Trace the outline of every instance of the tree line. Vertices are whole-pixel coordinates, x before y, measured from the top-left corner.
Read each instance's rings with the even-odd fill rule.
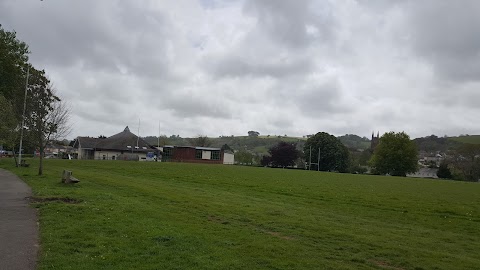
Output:
[[[413,140],[404,132],[387,132],[380,138],[379,145],[374,149],[366,148],[366,144],[371,142],[366,138],[351,134],[337,137],[324,132],[308,136],[307,140],[273,136],[259,136],[259,132],[249,131],[247,136],[240,137],[228,136],[221,136],[217,138],[209,138],[203,135],[193,138],[182,138],[178,135],[160,137],[160,144],[207,146],[221,147],[235,152],[235,160],[237,164],[254,166],[291,167],[316,170],[356,173],[386,174],[396,176],[405,176],[410,173],[416,172],[419,168],[418,162],[419,156],[417,150],[444,151],[446,156],[438,168],[438,178],[471,181],[477,181],[480,177],[480,145],[455,142],[446,137],[438,137],[434,135]],[[157,143],[157,137],[146,137],[152,143]]]
[[[281,167],[298,167],[323,171],[359,173],[365,173],[368,169],[371,174],[398,176],[404,177],[408,174],[415,173],[419,169],[417,143],[404,132],[389,132],[380,137],[378,145],[373,149],[363,151],[359,154],[355,150],[349,149],[343,144],[339,138],[324,132],[320,132],[308,138],[302,150],[298,150],[295,143],[280,142],[269,149],[269,155],[263,156],[260,162],[262,166]],[[476,182],[480,180],[480,144],[474,144],[462,143],[445,153],[436,173],[438,178]]]
[[[51,141],[63,138],[69,133],[70,129],[68,124],[69,118],[69,111],[67,107],[57,94],[44,70],[35,68],[29,61],[29,48],[26,43],[17,39],[15,31],[7,31],[0,26],[0,124],[0,144],[6,148],[21,151],[19,141],[23,133],[23,149],[28,147],[38,150],[40,159],[39,175],[43,174],[43,163],[44,149]]]
[[[303,164],[303,168],[314,170],[338,172],[364,173],[366,170],[359,170],[358,159],[352,158],[351,153],[347,147],[342,143],[340,139],[325,132],[320,132],[308,138],[302,150],[298,150],[295,143],[281,142],[269,149],[269,155],[263,156],[261,161],[261,165],[275,167],[291,167],[299,164]],[[398,133],[390,132],[382,136],[378,145],[370,156],[367,162],[373,174],[387,174],[397,176],[404,176],[417,170],[417,152],[416,147],[407,134],[403,132]]]

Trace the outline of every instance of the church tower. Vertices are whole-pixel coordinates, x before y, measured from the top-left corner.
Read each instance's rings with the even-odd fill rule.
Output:
[[[374,135],[374,132],[372,132],[371,142],[371,146],[370,148],[372,152],[374,151],[376,147],[379,143],[379,132],[377,132],[377,136]]]

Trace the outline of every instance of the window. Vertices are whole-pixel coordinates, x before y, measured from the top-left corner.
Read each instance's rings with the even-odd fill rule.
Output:
[[[163,150],[165,158],[166,157],[172,157],[173,155],[173,148],[164,148]]]
[[[196,150],[195,154],[195,158],[198,159],[202,159],[202,150]]]
[[[220,160],[220,151],[212,151],[211,154],[211,159],[214,160]]]

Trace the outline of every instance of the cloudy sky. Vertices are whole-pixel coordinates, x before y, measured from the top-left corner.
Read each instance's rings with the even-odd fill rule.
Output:
[[[122,131],[127,124],[136,133],[140,119],[140,136],[157,135],[160,121],[162,134],[178,134],[183,137],[199,135],[246,135],[250,129],[264,134],[298,136],[324,131],[336,135],[351,133],[369,137],[372,131],[405,131],[413,137],[436,135],[480,134],[480,1],[439,1],[337,0],[333,1],[269,0],[179,0],[173,1],[69,0],[0,0],[0,23],[6,30],[15,30],[19,39],[29,44],[31,52],[30,60],[36,67],[45,69],[61,97],[71,105],[73,130],[71,137],[109,135]]]

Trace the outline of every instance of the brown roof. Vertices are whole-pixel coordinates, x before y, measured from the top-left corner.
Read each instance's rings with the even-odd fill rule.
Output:
[[[95,148],[95,147],[97,143],[98,138],[84,137],[79,137],[78,136],[77,141],[74,145],[75,148],[77,145],[77,143],[80,143],[81,147],[84,148]]]
[[[127,126],[123,131],[107,138],[102,138],[78,137],[78,141],[79,141],[82,148],[89,148],[109,150],[119,150],[126,151],[141,152],[145,152],[155,150],[157,149],[146,142],[146,141],[131,132]],[[138,141],[138,149],[137,146],[137,139]]]

